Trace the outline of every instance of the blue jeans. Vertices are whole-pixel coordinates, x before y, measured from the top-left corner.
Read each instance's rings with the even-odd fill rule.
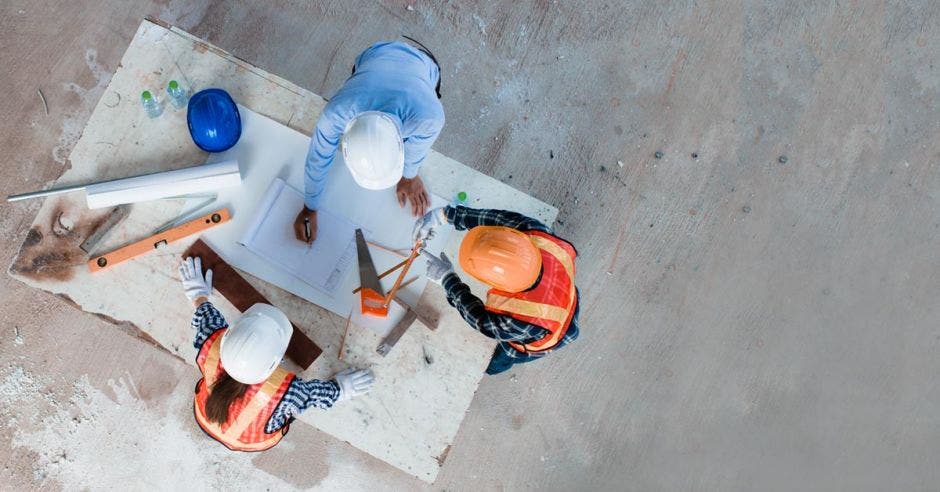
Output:
[[[508,370],[515,364],[519,364],[535,360],[535,358],[523,357],[514,358],[507,355],[506,354],[501,347],[497,346],[486,370],[486,374],[491,375],[499,374]]]

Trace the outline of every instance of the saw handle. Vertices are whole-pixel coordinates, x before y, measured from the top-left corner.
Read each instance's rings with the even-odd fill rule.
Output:
[[[370,288],[362,288],[360,291],[361,313],[379,317],[386,317],[388,314],[388,307],[384,303],[386,298]]]

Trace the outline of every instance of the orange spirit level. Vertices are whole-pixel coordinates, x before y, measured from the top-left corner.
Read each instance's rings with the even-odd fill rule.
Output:
[[[222,208],[165,231],[160,232],[149,237],[100,256],[94,257],[87,262],[88,268],[92,273],[107,269],[115,265],[145,254],[160,247],[206,230],[231,220],[231,214],[227,208]]]

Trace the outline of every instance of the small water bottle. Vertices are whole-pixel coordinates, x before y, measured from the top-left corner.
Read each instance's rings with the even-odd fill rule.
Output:
[[[455,196],[450,205],[454,207],[459,206],[467,206],[467,199],[468,197],[466,192],[460,190]]]
[[[147,115],[152,119],[160,116],[163,110],[161,105],[157,99],[152,94],[149,90],[146,90],[141,93],[141,103]]]
[[[186,90],[182,88],[176,80],[171,80],[168,85],[166,90],[170,101],[174,108],[178,110],[186,107],[188,100],[188,95]]]

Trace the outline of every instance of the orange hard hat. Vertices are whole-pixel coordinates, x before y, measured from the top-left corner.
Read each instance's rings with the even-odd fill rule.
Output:
[[[479,226],[470,230],[462,241],[459,252],[459,262],[464,271],[476,279],[497,289],[509,292],[520,292],[529,288],[536,282],[541,271],[541,253],[527,235],[515,229],[501,226]]]

